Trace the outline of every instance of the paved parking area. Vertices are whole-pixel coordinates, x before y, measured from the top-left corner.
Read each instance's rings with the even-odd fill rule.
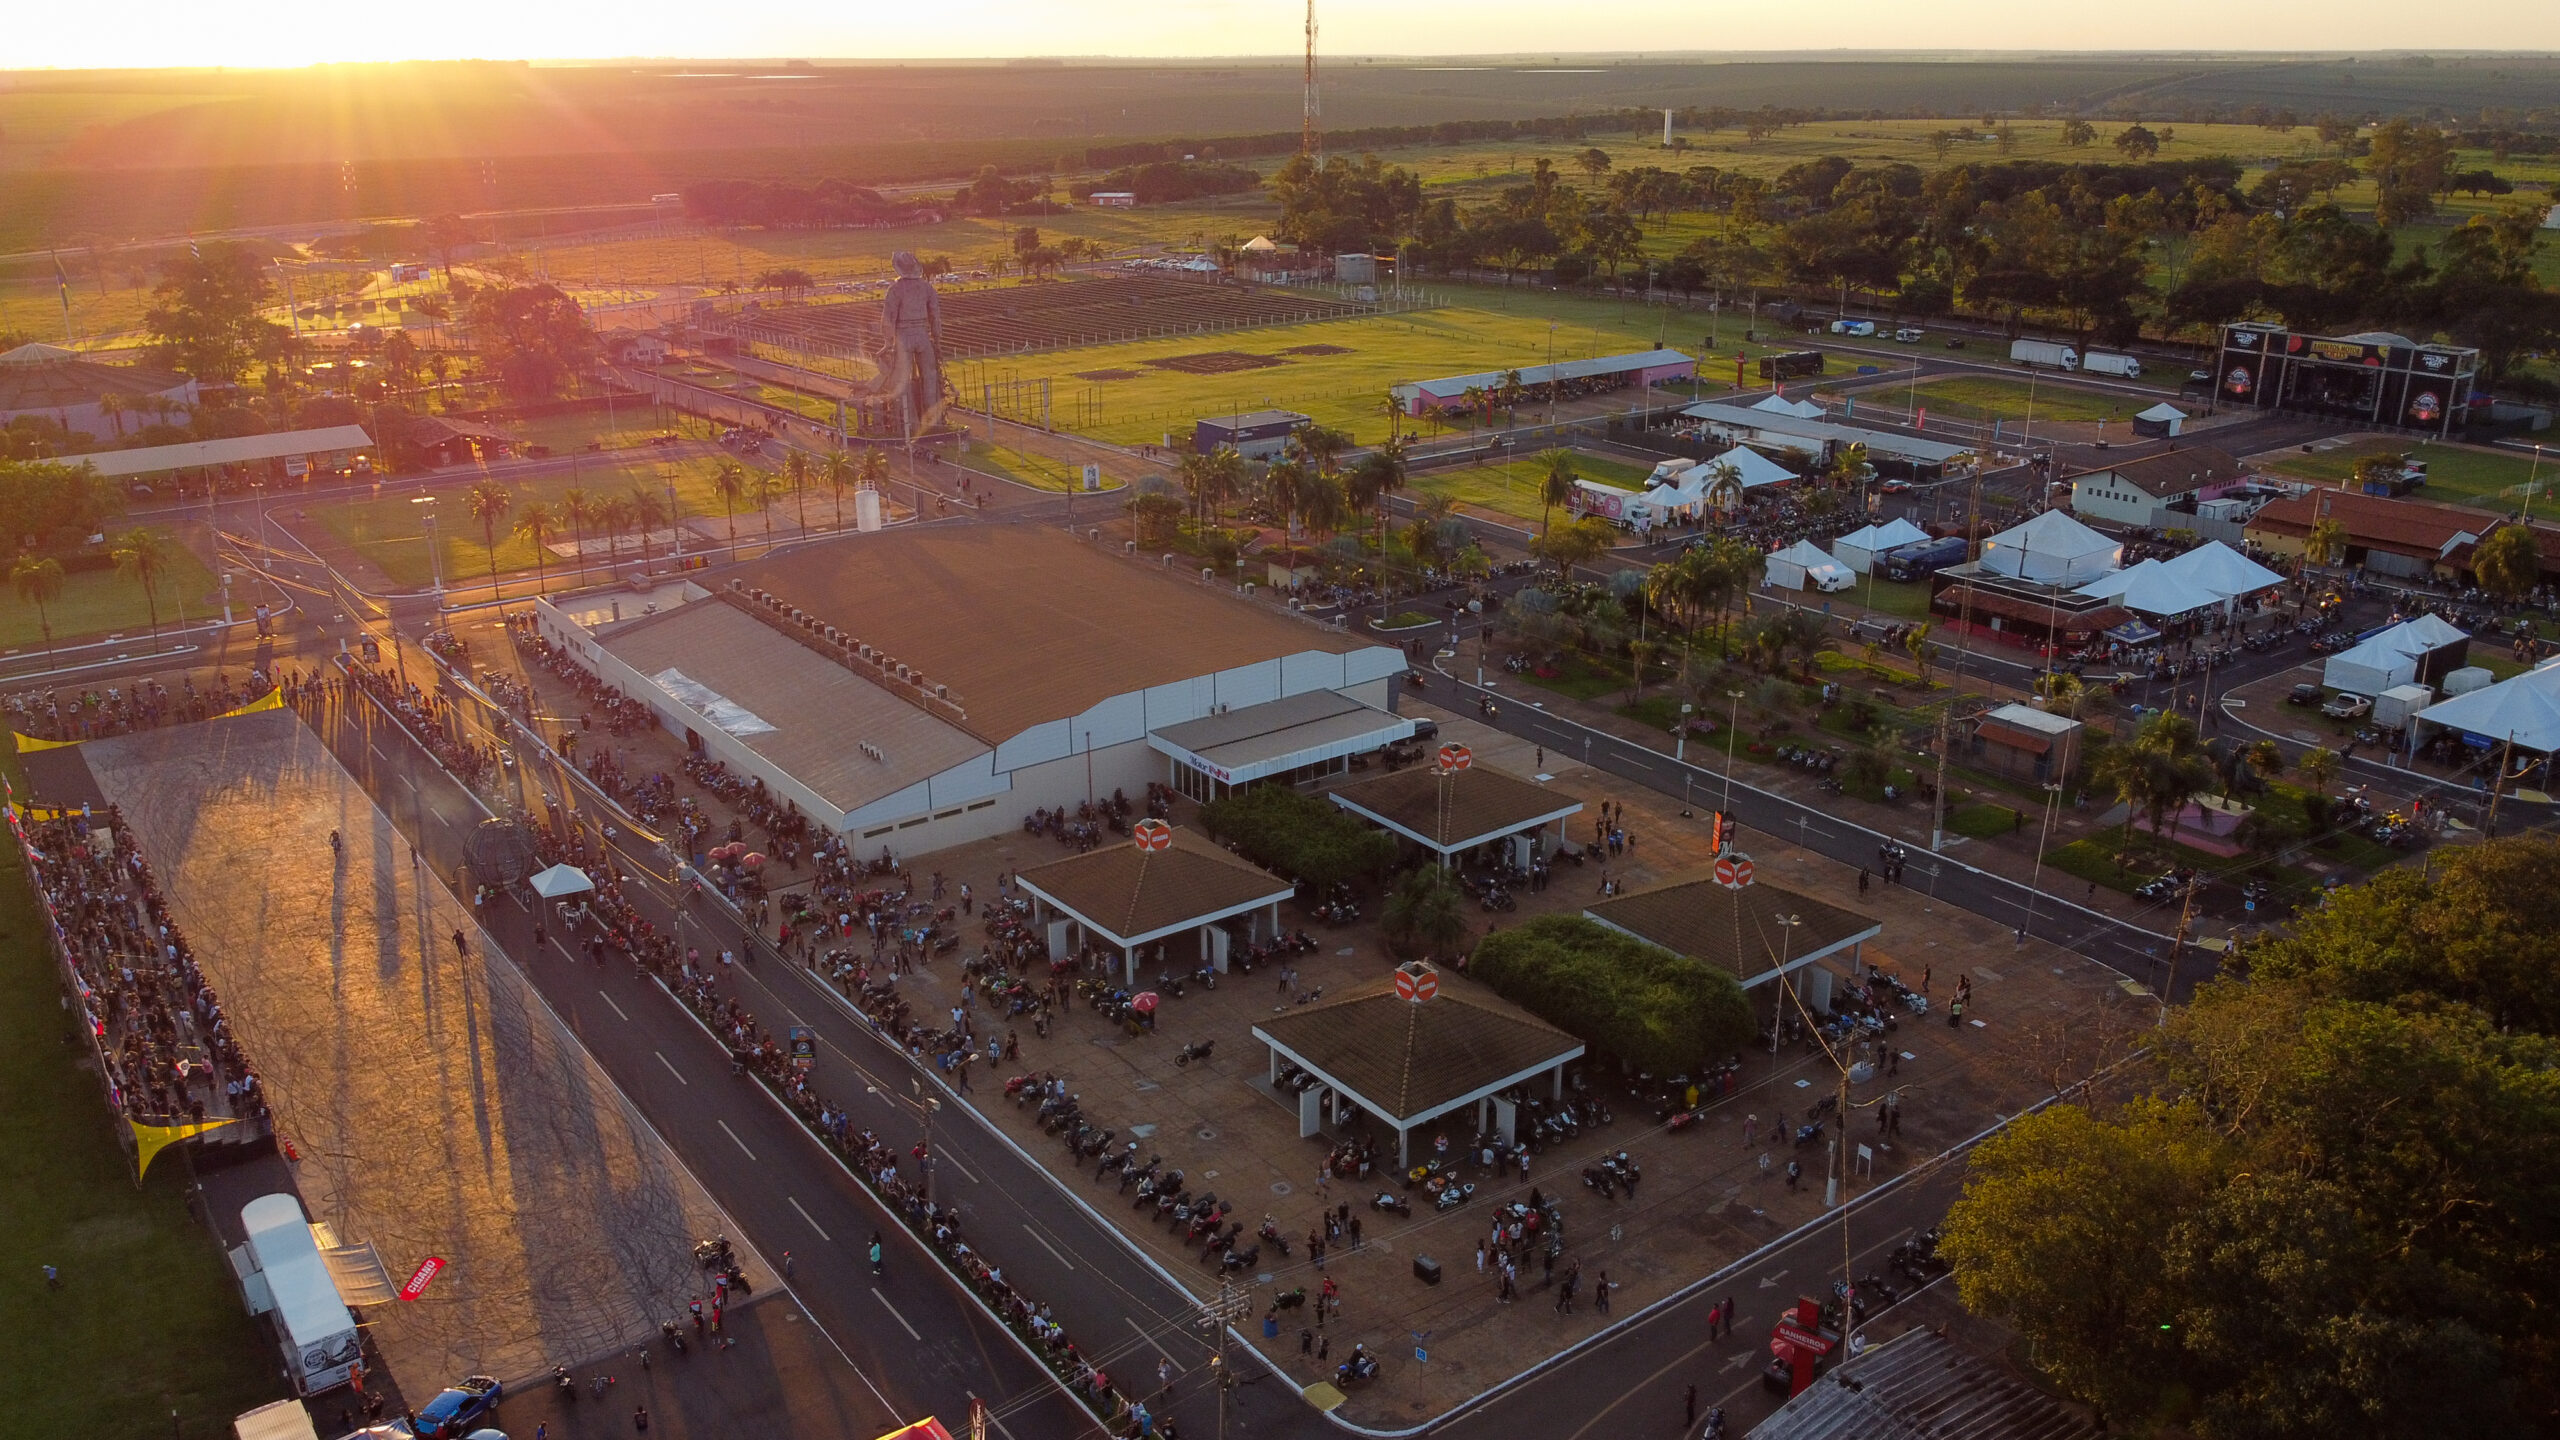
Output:
[[[492,1373],[510,1381],[632,1343],[679,1313],[702,1279],[690,1258],[691,1239],[725,1228],[715,1206],[557,1019],[439,882],[413,866],[407,843],[297,714],[284,710],[90,743],[84,754],[106,796],[123,808],[268,1090],[310,1211],[346,1241],[372,1241],[396,1280],[430,1254],[449,1266],[417,1303],[376,1307],[365,1318],[406,1393],[424,1395],[464,1373]],[[334,828],[348,841],[340,862],[326,837]]]
[[[1529,1181],[1466,1169],[1480,1189],[1466,1206],[1407,1219],[1366,1208],[1370,1195],[1401,1184],[1318,1183],[1327,1138],[1300,1139],[1296,1119],[1263,1089],[1264,1053],[1247,1028],[1292,1004],[1272,969],[1165,1000],[1155,1033],[1132,1038],[1088,1008],[1069,1011],[1047,1041],[1016,1023],[1023,1061],[972,1076],[976,1104],[1198,1296],[1216,1293],[1217,1271],[1111,1183],[1100,1183],[1002,1094],[1007,1071],[1055,1071],[1082,1100],[1085,1112],[1234,1204],[1249,1233],[1267,1213],[1292,1242],[1285,1258],[1267,1247],[1252,1272],[1254,1332],[1272,1293],[1336,1282],[1343,1301],[1318,1340],[1312,1306],[1279,1313],[1266,1347],[1301,1384],[1326,1377],[1354,1342],[1388,1362],[1379,1382],[1355,1391],[1350,1413],[1366,1424],[1415,1423],[1608,1324],[1589,1302],[1600,1271],[1619,1287],[1611,1307],[1621,1317],[1823,1214],[1824,1152],[1792,1151],[1806,1168],[1802,1188],[1790,1191],[1782,1175],[1790,1152],[1765,1142],[1781,1112],[1795,1121],[1837,1082],[1827,1059],[1794,1046],[1745,1058],[1743,1085],[1688,1131],[1666,1134],[1648,1113],[1619,1103],[1614,1123],[1533,1159]],[[1893,1141],[1878,1134],[1872,1107],[1854,1114],[1851,1138],[1875,1149],[1873,1178],[1854,1176],[1855,1190],[1905,1172],[2118,1055],[2157,1012],[2094,963],[2040,942],[2017,948],[2008,930],[1907,889],[1876,884],[1861,899],[1856,872],[1765,834],[1745,837],[1762,878],[1877,917],[1885,927],[1866,957],[1944,998],[1961,972],[1975,983],[1965,1026],[1949,1030],[1936,1014],[1903,1025],[1892,1037],[1907,1056],[1895,1074],[1853,1088],[1853,1107],[1899,1090],[1905,1124]],[[1699,874],[1710,860],[1704,822],[1677,816],[1677,806],[1453,715],[1441,714],[1444,737],[1471,745],[1478,761],[1528,776],[1544,757],[1553,787],[1586,801],[1621,801],[1637,846],[1609,869],[1631,891]],[[1528,1197],[1531,1187],[1563,1199],[1569,1262],[1583,1265],[1583,1299],[1562,1316],[1541,1272],[1524,1272],[1520,1300],[1499,1305],[1474,1256],[1496,1205]],[[1368,896],[1360,924],[1329,929],[1287,904],[1283,920],[1323,942],[1298,963],[1300,985],[1335,993],[1390,968]],[[998,873],[1069,854],[1053,841],[1017,834],[912,859],[911,869],[993,894]],[[1543,910],[1576,911],[1595,898],[1601,870],[1562,867],[1548,891],[1522,895],[1518,914],[1476,917],[1511,924]],[[1362,1222],[1363,1246],[1311,1267],[1302,1241],[1323,1210],[1348,1202]],[[1578,1181],[1581,1167],[1622,1148],[1645,1167],[1639,1200],[1604,1199]],[[944,1010],[959,1000],[960,968],[950,956],[898,982],[921,1009]],[[1441,1261],[1444,1283],[1426,1287],[1411,1272],[1417,1253]],[[1206,1064],[1176,1065],[1181,1044],[1214,1039]],[[1756,1115],[1761,1143],[1744,1144],[1745,1119]]]

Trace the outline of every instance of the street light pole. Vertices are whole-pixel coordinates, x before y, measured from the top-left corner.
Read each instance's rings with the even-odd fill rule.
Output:
[[[2058,811],[2062,782],[2056,781],[2043,786],[2050,796],[2043,819],[2026,910],[2026,920],[2018,932],[2017,943],[2022,947],[2034,921],[2036,900],[2040,897],[2040,879],[2054,817]]]

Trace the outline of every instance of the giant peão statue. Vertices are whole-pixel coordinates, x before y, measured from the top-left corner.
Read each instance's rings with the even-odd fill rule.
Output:
[[[938,426],[944,406],[944,385],[940,354],[941,316],[938,293],[913,253],[901,250],[891,257],[897,275],[884,296],[882,316],[893,338],[888,377],[908,436],[926,434]]]

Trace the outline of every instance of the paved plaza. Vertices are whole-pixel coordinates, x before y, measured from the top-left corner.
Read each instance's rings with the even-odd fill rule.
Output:
[[[1250,1272],[1253,1336],[1274,1293],[1337,1284],[1341,1313],[1318,1330],[1311,1305],[1278,1313],[1262,1348],[1301,1385],[1325,1378],[1356,1342],[1386,1362],[1379,1383],[1355,1390],[1347,1414],[1369,1426],[1417,1423],[1824,1214],[1825,1150],[1770,1144],[1779,1116],[1794,1124],[1837,1084],[1828,1059],[1797,1047],[1745,1054],[1741,1086],[1681,1134],[1620,1103],[1613,1123],[1534,1157],[1529,1180],[1463,1167],[1479,1191],[1468,1204],[1434,1215],[1424,1203],[1410,1219],[1367,1207],[1379,1190],[1408,1194],[1393,1173],[1393,1132],[1374,1130],[1387,1154],[1372,1182],[1318,1182],[1319,1161],[1336,1136],[1300,1139],[1295,1115],[1264,1084],[1265,1053],[1247,1027],[1293,1008],[1274,968],[1164,1000],[1154,1034],[1133,1038],[1084,1005],[1069,1010],[1046,1041],[1017,1021],[1022,1061],[973,1073],[968,1099],[1198,1297],[1216,1294],[1218,1271],[1163,1223],[1139,1216],[1116,1180],[1100,1183],[1002,1092],[1009,1073],[1056,1072],[1092,1119],[1189,1174],[1187,1185],[1231,1200],[1248,1237],[1268,1213],[1292,1243],[1285,1258],[1268,1245]],[[1960,1030],[1945,1026],[1943,1004],[1889,1037],[1905,1056],[1894,1074],[1852,1087],[1851,1141],[1873,1149],[1873,1171],[1852,1178],[1856,1193],[1927,1164],[1933,1157],[2122,1054],[2156,1011],[2096,964],[2040,941],[2019,948],[2005,929],[1910,889],[1876,883],[1860,898],[1857,872],[1764,834],[1744,837],[1764,882],[1799,890],[1883,922],[1865,957],[1942,999],[1968,974],[1974,997]],[[1631,892],[1699,875],[1711,860],[1704,821],[1679,818],[1676,803],[1547,755],[1550,787],[1587,803],[1582,825],[1602,798],[1621,803],[1637,846],[1608,869]],[[1527,1199],[1531,1185],[1563,1201],[1568,1262],[1582,1264],[1582,1297],[1563,1315],[1541,1270],[1523,1269],[1518,1302],[1499,1305],[1474,1256],[1497,1205]],[[1324,928],[1289,902],[1282,919],[1322,942],[1297,962],[1297,985],[1333,995],[1390,969],[1371,898],[1361,924]],[[930,871],[992,896],[999,873],[1072,854],[1053,841],[1017,834],[909,859],[921,882]],[[1532,775],[1540,758],[1530,743],[1424,706],[1481,764]],[[1559,867],[1548,891],[1522,894],[1517,914],[1471,917],[1510,923],[1595,902],[1602,869]],[[959,1001],[958,957],[946,956],[897,982],[918,1009],[936,1014]],[[1645,1167],[1638,1199],[1605,1199],[1579,1181],[1581,1168],[1623,1148]],[[1349,1202],[1365,1243],[1310,1265],[1303,1240],[1325,1209]],[[1895,1091],[1905,1116],[1897,1138],[1879,1135],[1874,1102]],[[1601,1271],[1618,1287],[1607,1317],[1593,1311],[1590,1293]],[[1413,1277],[1413,1258],[1437,1259],[1446,1278],[1434,1288]],[[1177,1066],[1181,1045],[1214,1039],[1211,1061]],[[1462,1150],[1471,1126],[1451,1123],[1450,1155]],[[1790,1157],[1805,1168],[1797,1189],[1783,1175]],[[1415,1135],[1417,1161],[1431,1154],[1428,1129]],[[1184,801],[1175,823],[1196,824],[1196,810]],[[1594,1066],[1595,1088],[1617,1094]]]
[[[702,1289],[689,1244],[725,1227],[716,1208],[559,1021],[436,878],[415,866],[407,843],[297,714],[281,710],[90,743],[84,755],[106,797],[123,808],[268,1090],[311,1214],[347,1242],[371,1241],[396,1279],[431,1254],[449,1266],[417,1303],[377,1307],[365,1316],[382,1353],[412,1396],[472,1372],[520,1378],[635,1342]],[[335,865],[327,836],[334,828],[347,842]]]

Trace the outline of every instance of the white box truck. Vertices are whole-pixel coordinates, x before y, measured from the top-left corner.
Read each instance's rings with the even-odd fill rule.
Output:
[[[2140,378],[2142,371],[2139,361],[2131,356],[2099,352],[2092,352],[2082,357],[2080,367],[2084,373],[2100,374],[2130,379]]]
[[[2073,346],[2057,343],[2021,339],[2012,342],[2009,357],[2012,361],[2021,364],[2052,367],[2075,372],[2080,366],[2079,354]]]
[[[297,1197],[279,1192],[257,1198],[241,1209],[247,1243],[232,1250],[231,1259],[252,1313],[268,1316],[297,1393],[307,1397],[347,1383],[360,1355],[360,1336]]]

